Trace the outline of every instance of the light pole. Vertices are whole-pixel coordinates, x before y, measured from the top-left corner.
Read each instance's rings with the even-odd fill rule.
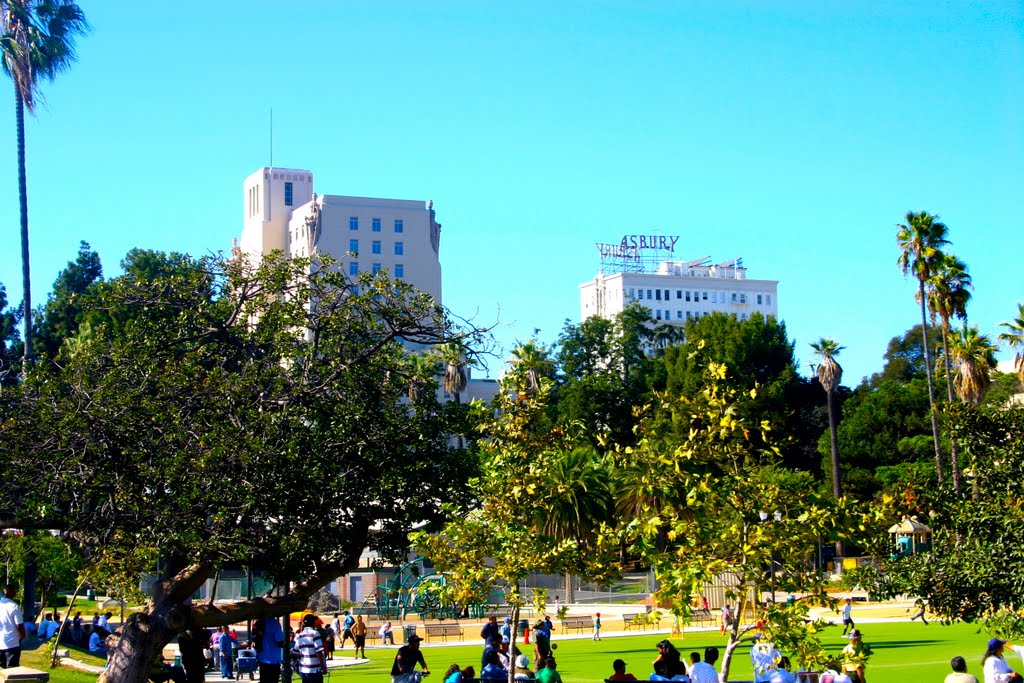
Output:
[[[763,510],[758,512],[761,524],[772,523],[777,523],[783,520],[783,515],[781,511],[775,510],[771,515],[771,520],[768,511]],[[774,542],[770,552],[769,567],[770,565],[770,578],[771,602],[775,604],[774,571]]]

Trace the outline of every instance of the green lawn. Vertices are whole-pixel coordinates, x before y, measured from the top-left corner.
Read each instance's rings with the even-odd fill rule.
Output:
[[[927,626],[917,623],[862,624],[865,640],[875,651],[865,672],[870,683],[905,683],[909,681],[940,681],[950,671],[948,660],[958,654],[967,658],[969,671],[981,677],[980,659],[989,636],[973,625],[959,624],[949,626],[933,623]],[[599,643],[588,639],[558,641],[556,633],[558,667],[565,683],[598,683],[611,673],[611,662],[618,657],[629,663],[627,670],[642,678],[651,672],[650,663],[656,655],[654,644],[664,636],[652,635],[606,638]],[[469,639],[470,644],[453,647],[435,647],[425,643],[424,654],[433,674],[429,680],[437,683],[450,664],[473,665],[479,673],[480,646],[475,639]],[[333,683],[343,683],[347,679],[363,679],[387,683],[395,649],[369,649],[370,664],[332,670]],[[724,639],[717,633],[693,632],[673,641],[683,654],[713,645],[724,648]],[[51,672],[52,683],[93,683],[96,677],[62,667]],[[748,647],[742,647],[734,661],[730,677],[734,680],[750,679],[752,675]],[[46,669],[43,649],[23,653],[22,663],[27,666]],[[838,628],[833,628],[826,639],[827,648],[838,653],[846,643]],[[1008,662],[1017,670],[1024,670],[1024,664],[1012,654]],[[75,657],[95,664],[99,661],[79,652]],[[343,656],[352,654],[349,648],[339,652]]]
[[[949,671],[949,658],[959,654],[968,661],[968,670],[981,678],[980,659],[989,636],[973,625],[959,624],[947,626],[931,622],[928,626],[917,623],[863,624],[865,641],[874,651],[865,673],[869,683],[905,683],[909,681],[941,681]],[[655,643],[665,636],[653,635],[606,638],[597,643],[589,639],[558,641],[556,632],[558,668],[565,683],[598,683],[612,673],[611,662],[618,657],[627,661],[628,671],[642,679],[651,672],[650,662],[656,657]],[[457,647],[424,647],[425,658],[433,673],[431,679],[437,683],[450,664],[473,665],[479,674],[481,646],[474,644]],[[378,650],[367,651],[372,663],[331,673],[335,683],[341,679],[356,677],[387,681],[395,651]],[[684,655],[714,645],[724,651],[725,639],[717,633],[694,632],[673,641]],[[744,680],[753,678],[748,647],[741,647],[734,659],[730,679]],[[841,630],[834,628],[826,639],[826,647],[838,653],[848,641],[840,637]],[[1022,662],[1010,659],[1011,667],[1023,671]]]

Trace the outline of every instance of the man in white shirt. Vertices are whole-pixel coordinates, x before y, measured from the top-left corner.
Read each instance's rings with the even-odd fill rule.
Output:
[[[982,661],[985,683],[1020,683],[1024,678],[1010,667],[1003,655],[1006,646],[1020,653],[1019,647],[998,638],[993,638],[988,641],[988,647]]]
[[[696,661],[692,663],[689,672],[691,683],[718,683],[719,679],[714,664],[718,660],[719,653],[717,647],[707,647],[704,653],[704,661]]]
[[[20,665],[21,643],[27,637],[21,610],[13,599],[17,592],[18,586],[13,583],[7,583],[0,599],[0,668],[12,668]]]
[[[953,673],[948,674],[943,683],[978,683],[978,679],[974,676],[967,673],[967,667],[964,658],[960,656],[956,656],[951,659],[951,666]]]

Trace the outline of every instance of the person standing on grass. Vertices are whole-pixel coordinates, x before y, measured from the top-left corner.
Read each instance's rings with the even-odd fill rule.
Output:
[[[284,633],[280,621],[275,617],[270,616],[258,621],[254,634],[257,652],[257,662],[260,674],[260,681],[279,681],[283,657]]]
[[[599,612],[594,616],[593,627],[593,641],[600,641],[601,617]]]
[[[20,665],[21,645],[27,634],[21,610],[14,600],[19,586],[12,582],[7,583],[0,598],[0,669],[12,668]]]
[[[357,615],[356,620],[352,627],[352,631],[355,643],[355,658],[366,658],[365,647],[367,627],[363,619],[362,615]]]
[[[852,619],[852,599],[848,597],[845,599],[845,603],[842,612],[842,618],[844,627],[843,630],[842,635],[846,637],[848,629],[855,629],[855,625]]]
[[[963,657],[956,656],[951,659],[950,663],[953,673],[948,674],[943,683],[979,683],[976,677],[967,673],[967,666]]]
[[[988,642],[986,651],[982,661],[984,676],[984,683],[1020,683],[1024,678],[1010,667],[1004,658],[1004,648],[1008,647],[1019,653],[1023,652],[1022,648],[999,638],[992,638]]]
[[[313,614],[306,614],[302,621],[304,628],[296,635],[293,648],[291,652],[293,658],[298,658],[297,670],[303,683],[323,683],[326,669],[326,663],[323,643],[319,632],[316,627],[317,617]]]
[[[219,651],[221,676],[225,679],[233,679],[233,652],[235,641],[231,635],[229,627],[225,626],[219,635],[218,641]]]

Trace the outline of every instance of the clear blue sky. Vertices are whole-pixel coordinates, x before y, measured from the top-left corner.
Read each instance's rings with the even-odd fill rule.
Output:
[[[94,31],[79,42],[80,62],[44,91],[46,104],[27,126],[34,299],[43,301],[56,274],[86,239],[100,252],[109,276],[132,246],[200,253],[227,249],[242,227],[242,178],[269,161],[268,111],[274,107],[274,165],[312,169],[318,193],[433,200],[443,227],[444,303],[459,315],[506,323],[497,333],[506,346],[533,335],[554,342],[565,319],[579,320],[578,284],[595,276],[599,264],[594,244],[636,231],[679,235],[679,257],[744,258],[751,278],[780,279],[779,306],[802,364],[812,357],[807,343],[823,335],[841,340],[848,385],[879,368],[887,341],[919,319],[913,292],[896,267],[895,225],[909,209],[937,212],[950,227],[953,249],[969,264],[977,288],[968,315],[992,334],[1024,298],[1020,250],[1024,201],[1024,8],[1020,2],[513,2],[180,1],[171,3],[80,0]],[[0,278],[13,302],[21,298],[13,105],[0,147]]]

